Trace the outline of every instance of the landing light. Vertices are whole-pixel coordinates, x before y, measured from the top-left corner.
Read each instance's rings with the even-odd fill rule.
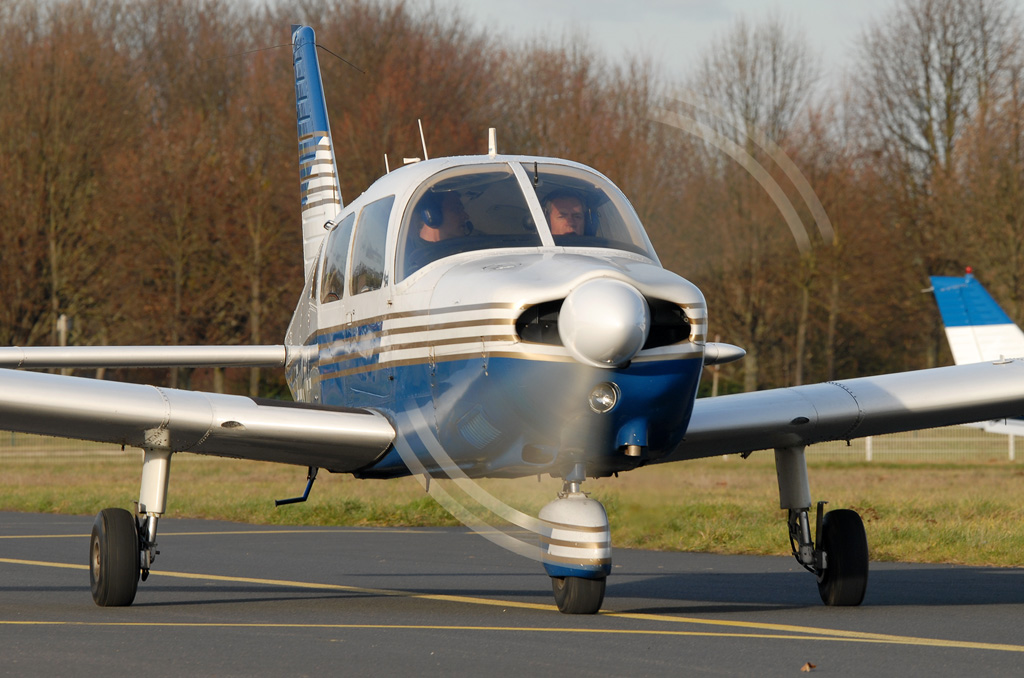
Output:
[[[595,412],[601,414],[607,413],[613,409],[617,403],[619,395],[618,387],[612,383],[605,382],[594,387],[589,396],[588,403],[591,409]]]

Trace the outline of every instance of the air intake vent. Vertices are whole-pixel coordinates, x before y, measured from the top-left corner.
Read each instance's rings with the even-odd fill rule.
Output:
[[[563,345],[558,330],[558,317],[563,301],[563,299],[539,304],[526,309],[516,321],[516,331],[521,340],[525,342],[553,345]]]
[[[653,299],[646,299],[651,313],[651,330],[642,349],[648,349],[675,344],[688,340],[691,330],[690,322],[683,311],[678,305],[668,301]]]

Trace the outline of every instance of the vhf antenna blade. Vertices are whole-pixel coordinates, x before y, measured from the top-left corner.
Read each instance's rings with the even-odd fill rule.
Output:
[[[429,160],[429,154],[428,156],[425,140],[422,123],[421,119],[418,119],[418,123],[421,140],[421,144],[423,149],[423,154],[424,160]]]

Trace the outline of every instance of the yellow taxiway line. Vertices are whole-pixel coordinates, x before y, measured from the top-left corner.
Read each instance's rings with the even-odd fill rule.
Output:
[[[1016,645],[950,640],[736,620],[720,620],[661,614],[631,613],[602,610],[599,617],[658,623],[696,625],[745,630],[741,631],[694,631],[655,629],[615,629],[509,626],[326,624],[282,624],[155,622],[140,621],[120,622],[19,621],[0,620],[0,626],[28,625],[171,627],[194,627],[346,629],[396,629],[543,632],[642,635],[702,636],[850,642],[1009,652],[1024,652],[1024,645]],[[364,595],[411,598],[423,600],[553,612],[555,605],[470,596],[420,593],[393,589],[379,589],[336,584],[152,570],[149,576],[195,580],[343,592]],[[79,570],[88,570],[88,565],[16,559],[0,558],[0,564],[8,564]]]
[[[384,532],[406,534],[425,534],[422,530],[411,529],[389,528],[376,529],[370,528],[333,528],[331,529],[275,529],[253,530],[213,531],[181,532],[161,532],[160,537],[177,536],[201,536],[234,535],[299,534],[310,534],[325,533],[340,534],[357,532],[363,534],[377,532]],[[0,535],[0,540],[43,539],[58,539],[63,538],[86,539],[90,538],[90,534],[58,534],[44,535],[34,534],[32,535]]]

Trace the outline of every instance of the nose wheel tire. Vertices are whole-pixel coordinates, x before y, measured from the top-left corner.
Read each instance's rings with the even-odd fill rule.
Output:
[[[856,606],[862,602],[866,590],[868,574],[868,545],[862,520],[856,512],[848,509],[839,509],[828,512],[823,518],[819,549],[825,553],[825,568],[819,576],[818,587],[822,601],[829,606]]]
[[[552,577],[552,587],[556,604],[560,612],[567,614],[595,614],[599,610],[604,598],[606,587],[606,578],[592,579],[568,576],[566,577]]]
[[[95,519],[91,533],[89,562],[91,591],[94,602],[100,606],[128,606],[134,601],[140,577],[140,544],[138,528],[134,515],[124,509],[108,508],[102,510]]]

